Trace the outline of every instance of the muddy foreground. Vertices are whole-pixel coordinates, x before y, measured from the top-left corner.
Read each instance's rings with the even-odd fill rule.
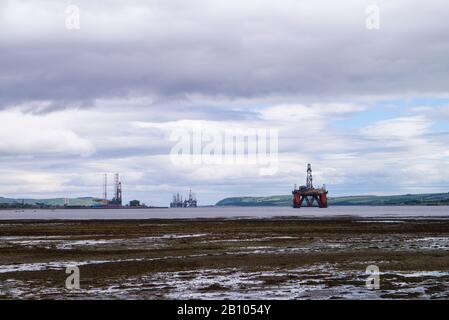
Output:
[[[282,219],[208,219],[186,220],[44,221],[0,221],[0,299],[77,299],[84,298],[107,299],[354,299],[430,298],[449,299],[449,219],[420,220],[406,219],[366,219],[352,218],[304,219],[286,218]],[[65,286],[68,266],[78,266],[80,270],[80,290],[67,290]],[[376,265],[380,271],[380,290],[371,290],[366,287],[366,267]]]

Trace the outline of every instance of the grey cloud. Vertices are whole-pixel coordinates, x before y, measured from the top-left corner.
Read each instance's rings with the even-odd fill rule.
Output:
[[[107,1],[79,0],[64,1],[54,0],[0,1],[0,104],[2,120],[10,125],[8,143],[3,149],[0,192],[10,196],[43,194],[65,196],[101,195],[101,172],[119,172],[123,174],[126,200],[136,198],[155,204],[166,205],[173,191],[185,192],[192,187],[199,195],[202,204],[213,203],[225,196],[248,194],[288,194],[292,185],[304,181],[303,163],[313,162],[317,183],[328,183],[334,195],[357,193],[379,193],[439,190],[447,187],[447,133],[422,132],[413,140],[408,137],[391,141],[389,137],[370,136],[355,128],[334,128],[331,121],[351,116],[360,109],[353,106],[331,113],[338,102],[347,101],[367,107],[380,98],[393,96],[399,100],[407,96],[443,97],[448,95],[449,71],[447,36],[448,1],[438,0],[411,3],[405,0],[379,0],[382,27],[378,32],[365,30],[365,7],[373,1],[346,0],[344,6],[331,1],[213,0]],[[280,127],[280,171],[275,176],[262,177],[252,172],[253,168],[175,168],[167,158],[172,145],[166,134],[182,120],[197,120],[225,127],[235,124],[245,127]],[[68,3],[79,5],[81,12],[81,31],[64,30],[64,8]],[[449,118],[447,107],[437,111],[415,111],[436,121]],[[267,114],[266,109],[289,104],[308,106],[303,108],[275,108]],[[144,129],[132,125],[138,121],[155,125]],[[52,140],[41,133],[53,126]],[[22,125],[28,117],[36,127]],[[302,131],[315,134],[304,140]],[[64,132],[70,139],[61,139],[58,132]],[[14,121],[8,120],[9,112],[14,112]],[[28,114],[18,113],[14,106]]]
[[[433,93],[446,94],[449,77],[448,48],[446,38],[446,19],[449,9],[444,1],[434,0],[419,4],[402,1],[378,1],[381,12],[381,30],[369,32],[365,27],[365,8],[368,2],[350,1],[344,6],[338,6],[329,1],[286,1],[281,4],[266,1],[245,3],[232,1],[189,1],[189,6],[183,1],[133,1],[125,3],[114,1],[106,7],[99,2],[79,0],[72,3],[80,5],[83,26],[80,31],[69,32],[64,29],[63,17],[58,16],[65,8],[56,1],[23,1],[41,13],[19,31],[12,30],[22,18],[12,3],[4,7],[4,15],[11,13],[0,34],[2,56],[0,60],[0,103],[3,107],[20,104],[50,101],[49,111],[66,107],[93,106],[96,99],[109,98],[130,98],[138,96],[169,100],[183,99],[192,93],[212,97],[250,98],[254,99],[279,95],[322,98],[372,95],[423,94]],[[48,26],[41,20],[50,16]]]

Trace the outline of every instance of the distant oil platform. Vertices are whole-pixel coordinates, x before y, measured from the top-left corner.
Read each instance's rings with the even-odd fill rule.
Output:
[[[117,172],[114,176],[114,196],[111,201],[108,198],[108,183],[107,174],[104,174],[103,181],[103,199],[100,200],[98,206],[104,208],[121,208],[122,206],[122,184],[120,180],[120,176]]]
[[[328,205],[327,200],[327,196],[328,192],[325,185],[320,188],[313,188],[313,181],[311,164],[307,164],[307,173],[306,184],[305,186],[301,186],[297,189],[295,184],[294,190],[292,191],[293,197],[293,208],[300,208],[303,206],[304,200],[307,207],[313,207],[315,201],[319,208],[327,208]]]
[[[197,201],[196,196],[190,189],[188,199],[183,199],[183,197],[178,193],[175,195],[173,195],[173,199],[169,206],[172,208],[182,208],[197,207]]]

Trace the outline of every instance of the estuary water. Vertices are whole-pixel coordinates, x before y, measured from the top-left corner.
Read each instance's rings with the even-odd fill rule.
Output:
[[[368,218],[405,218],[412,217],[417,218],[421,217],[426,218],[449,217],[449,206],[333,206],[326,209],[314,208],[306,208],[296,209],[288,207],[209,207],[187,208],[149,209],[67,209],[45,210],[0,210],[0,220],[37,220],[41,219],[46,220],[75,220],[98,219],[152,219],[217,218],[227,218],[231,219],[242,218],[299,217],[309,218],[330,217],[343,217],[348,216]]]

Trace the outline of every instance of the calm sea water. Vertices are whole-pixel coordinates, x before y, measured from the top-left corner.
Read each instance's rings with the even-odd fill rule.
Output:
[[[326,209],[312,208],[305,208],[297,209],[286,207],[219,207],[156,209],[83,209],[79,210],[75,209],[63,210],[4,210],[0,211],[0,220],[25,219],[61,219],[65,220],[70,219],[80,220],[91,219],[140,219],[163,218],[245,218],[294,217],[328,217],[337,216],[380,217],[395,217],[399,218],[412,217],[445,217],[449,218],[449,206],[437,206],[433,207],[429,206],[401,206],[395,207],[377,206],[334,206]]]

